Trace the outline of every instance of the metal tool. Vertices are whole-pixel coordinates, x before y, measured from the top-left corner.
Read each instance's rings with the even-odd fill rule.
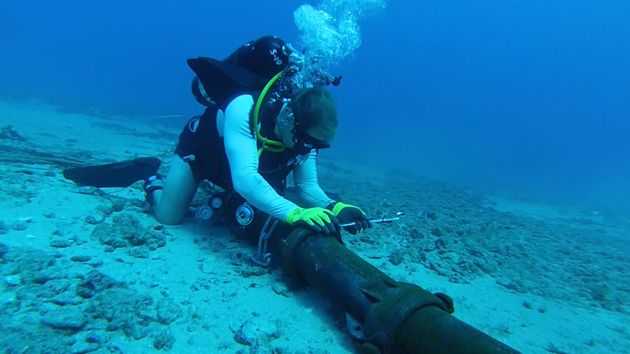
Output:
[[[397,212],[394,217],[386,218],[376,218],[368,219],[371,224],[385,224],[400,220],[401,217],[404,216],[404,212]],[[355,222],[350,222],[352,223],[348,223],[340,224],[339,226],[343,228],[354,226],[358,223]]]

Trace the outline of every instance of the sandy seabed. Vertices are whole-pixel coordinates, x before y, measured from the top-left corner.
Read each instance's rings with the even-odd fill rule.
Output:
[[[64,179],[61,170],[68,166],[116,161],[142,156],[171,157],[179,131],[166,125],[64,112],[42,104],[0,102],[0,334],[0,346],[7,353],[144,353],[156,351],[179,353],[354,353],[352,340],[345,332],[344,316],[310,289],[286,280],[280,271],[257,267],[248,260],[254,249],[235,239],[223,228],[188,219],[182,226],[160,226],[146,210],[141,182],[125,189],[81,188]],[[395,279],[415,283],[430,290],[445,292],[454,298],[457,317],[525,353],[630,353],[630,232],[630,219],[589,210],[570,209],[512,200],[505,196],[479,195],[460,188],[394,171],[377,171],[327,159],[321,162],[320,178],[324,187],[365,208],[372,215],[390,215],[399,210],[408,213],[400,223],[374,228],[359,236],[345,235],[347,246]]]

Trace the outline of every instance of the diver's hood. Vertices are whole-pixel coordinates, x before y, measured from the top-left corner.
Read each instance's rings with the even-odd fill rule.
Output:
[[[205,95],[221,107],[224,107],[230,99],[242,93],[250,92],[259,90],[266,84],[267,80],[246,69],[230,63],[226,60],[217,60],[212,58],[202,57],[192,58],[187,60],[189,67],[193,70],[202,86],[205,91]],[[193,93],[197,96],[194,86]],[[201,99],[197,97],[198,101]]]

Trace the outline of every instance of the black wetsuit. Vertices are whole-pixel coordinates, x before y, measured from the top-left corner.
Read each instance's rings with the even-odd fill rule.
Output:
[[[213,105],[206,108],[205,112],[200,116],[195,116],[189,120],[179,136],[179,140],[175,153],[190,164],[196,182],[206,179],[224,189],[229,190],[233,189],[231,174],[223,139],[220,135],[217,126],[217,116],[218,106]],[[259,172],[279,194],[283,194],[286,186],[286,178],[297,163],[297,154],[288,150],[281,152],[263,152],[260,158]],[[261,131],[263,135],[272,139],[278,139],[272,131],[275,124],[275,118],[281,107],[277,105],[263,110],[261,117],[262,124]]]

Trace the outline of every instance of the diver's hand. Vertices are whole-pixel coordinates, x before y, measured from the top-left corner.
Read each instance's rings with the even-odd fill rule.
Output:
[[[339,232],[338,224],[332,211],[322,208],[300,208],[298,207],[289,213],[286,222],[291,225],[306,227],[316,232],[330,234]]]
[[[342,224],[352,223],[354,224],[343,228],[352,234],[356,234],[372,226],[369,220],[364,212],[358,207],[340,202],[335,202],[328,207],[333,213],[336,217],[339,223]]]

